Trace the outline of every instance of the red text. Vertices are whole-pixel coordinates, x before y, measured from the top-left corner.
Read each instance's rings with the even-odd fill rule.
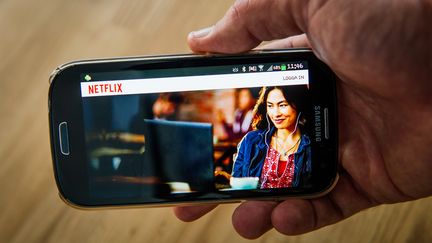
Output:
[[[122,84],[120,83],[116,84],[100,84],[90,85],[88,86],[88,90],[89,94],[108,93],[122,93]]]

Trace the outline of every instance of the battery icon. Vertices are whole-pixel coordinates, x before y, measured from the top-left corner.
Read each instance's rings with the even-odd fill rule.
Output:
[[[285,64],[282,64],[281,67],[281,71],[286,71],[287,67]]]

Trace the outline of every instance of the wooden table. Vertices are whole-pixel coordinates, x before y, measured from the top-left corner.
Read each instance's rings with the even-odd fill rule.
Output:
[[[221,0],[214,1],[172,0],[87,1],[83,0],[70,1],[52,0],[41,1],[31,0],[1,0],[0,5],[0,115],[0,242],[237,242],[248,242],[237,235],[231,225],[231,214],[236,205],[221,206],[208,215],[193,223],[181,223],[172,214],[170,208],[81,211],[68,207],[59,199],[53,177],[48,132],[47,100],[49,75],[54,68],[62,63],[77,59],[102,57],[178,53],[189,52],[185,40],[189,31],[208,26],[220,18],[233,1]],[[287,237],[273,230],[255,241],[260,242],[432,242],[432,197],[421,200],[395,205],[385,205],[358,214],[338,224],[307,234],[295,237]]]

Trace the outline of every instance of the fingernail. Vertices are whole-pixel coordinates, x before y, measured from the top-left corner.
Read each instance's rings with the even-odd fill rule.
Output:
[[[207,36],[211,31],[213,27],[209,27],[196,31],[191,32],[190,35],[195,38],[201,38]]]

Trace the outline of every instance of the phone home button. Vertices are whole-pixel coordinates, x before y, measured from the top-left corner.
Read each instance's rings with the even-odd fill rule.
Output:
[[[67,122],[61,122],[59,125],[59,134],[60,150],[63,155],[69,155],[70,153],[69,144],[69,140],[68,131]]]

